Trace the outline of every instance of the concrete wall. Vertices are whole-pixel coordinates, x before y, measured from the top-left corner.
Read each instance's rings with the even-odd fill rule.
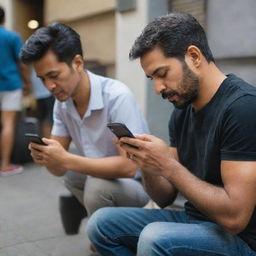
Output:
[[[97,61],[104,65],[113,64],[115,61],[115,48],[116,44],[115,41],[116,37],[115,24],[115,19],[114,12],[110,12],[99,15],[101,16],[92,16],[87,18],[66,22],[66,24],[70,26],[76,30],[80,34],[83,46],[84,51],[84,55],[86,59]]]
[[[12,30],[13,28],[13,13],[12,4],[13,0],[0,0],[0,4],[5,10],[5,27],[8,29]]]
[[[232,0],[232,4],[230,0],[208,0],[207,14],[208,19],[207,23],[209,28],[207,29],[209,42],[217,63],[222,70],[226,73],[235,73],[256,86],[256,77],[255,73],[256,67],[256,15],[255,17],[256,4],[256,0]]]
[[[45,18],[46,24],[55,20],[68,21],[86,17],[91,16],[110,11],[114,10],[116,5],[115,0],[45,0]]]
[[[137,3],[136,10],[121,13],[117,12],[116,15],[116,33],[117,37],[116,44],[116,77],[130,87],[134,93],[139,103],[141,108],[144,113],[146,112],[146,78],[144,73],[140,66],[139,61],[129,61],[128,55],[131,47],[133,43],[136,38],[140,33],[143,27],[146,25],[148,17],[147,16],[147,0],[138,0]]]
[[[62,22],[70,26],[80,34],[84,51],[84,55],[86,60],[91,63],[95,63],[95,65],[105,66],[106,71],[106,75],[113,77],[115,76],[115,64],[116,54],[115,50],[116,46],[115,13],[115,8],[116,4],[115,0],[75,0],[77,1],[69,0],[45,0],[45,23],[47,24],[54,21]]]
[[[147,107],[146,118],[147,118],[151,133],[156,136],[164,140],[169,144],[169,140],[168,123],[173,110],[173,105],[169,102],[167,100],[163,100],[161,96],[155,94],[153,84],[151,80],[147,79]],[[157,0],[159,1],[152,0],[148,0],[148,20],[151,21],[156,17],[162,15],[166,15],[168,12],[168,0]]]

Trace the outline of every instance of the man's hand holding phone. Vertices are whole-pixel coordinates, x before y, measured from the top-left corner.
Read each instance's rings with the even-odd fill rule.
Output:
[[[125,124],[121,123],[108,123],[107,126],[116,136],[119,139],[123,137],[135,138],[135,137],[132,133],[127,127]],[[131,147],[135,147],[134,146],[130,144],[129,146]]]
[[[67,152],[61,144],[57,140],[44,138],[42,139],[37,138],[34,136],[25,136],[31,139],[31,143],[29,144],[29,148],[31,151],[31,155],[34,161],[35,162],[42,165],[46,166],[49,170],[49,168],[54,169],[62,169],[66,162],[67,162],[69,152]]]
[[[41,152],[42,152],[45,146],[47,145],[38,134],[28,133],[26,133],[25,136],[28,140],[30,142],[29,145],[29,150],[31,151],[31,155],[34,161],[35,162],[41,164],[42,156]]]
[[[120,143],[122,148],[126,151],[130,159],[137,163],[143,171],[156,175],[164,176],[168,176],[168,171],[170,166],[175,166],[171,169],[175,171],[175,167],[178,163],[171,153],[169,146],[162,140],[154,136],[145,134],[146,135],[140,135],[136,136],[136,139],[132,138],[124,137],[120,139]],[[134,147],[127,146],[127,144],[135,146]]]
[[[152,173],[150,174],[160,175],[165,170],[162,166],[171,159],[170,151],[168,146],[165,142],[158,138],[154,136],[145,134],[146,135],[138,135],[135,137],[125,125],[121,123],[111,123],[106,126],[119,138],[119,144],[127,153],[128,158],[129,158],[138,165],[145,171]]]

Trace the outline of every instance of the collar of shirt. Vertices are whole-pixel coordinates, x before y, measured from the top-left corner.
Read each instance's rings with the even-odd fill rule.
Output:
[[[90,97],[88,107],[86,112],[83,118],[82,119],[86,118],[90,116],[92,111],[102,109],[104,108],[103,93],[103,89],[101,85],[100,76],[95,75],[89,71],[87,70],[86,72],[88,73],[90,84]],[[70,112],[73,117],[77,116],[77,118],[81,120],[74,105],[73,99],[71,97],[63,104],[67,106],[68,112]]]

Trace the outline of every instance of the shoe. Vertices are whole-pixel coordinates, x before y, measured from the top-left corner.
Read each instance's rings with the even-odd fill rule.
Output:
[[[3,169],[0,170],[0,176],[8,176],[21,173],[23,171],[23,167],[18,165],[11,165],[7,168]]]
[[[83,205],[78,201],[76,197],[71,194],[67,194],[69,195],[61,195],[59,198],[59,207],[61,218],[62,223],[64,230],[67,235],[71,235],[78,234],[80,224],[81,224],[82,219],[86,217],[87,216],[87,212]]]

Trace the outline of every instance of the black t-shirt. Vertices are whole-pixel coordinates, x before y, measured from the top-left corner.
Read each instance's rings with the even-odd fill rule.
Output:
[[[248,84],[244,81],[232,74],[231,73],[223,82],[209,103],[204,108],[197,112],[194,111],[191,105],[181,110],[175,109],[173,113],[169,124],[170,142],[171,146],[177,148],[180,162],[197,177],[207,182],[217,186],[223,186],[220,169],[221,160],[244,161],[256,161],[256,88]],[[255,207],[253,215],[247,227],[239,236],[251,246],[256,251],[256,209]],[[198,219],[210,221],[207,217],[193,206],[190,202],[185,202],[185,209],[188,214]]]

